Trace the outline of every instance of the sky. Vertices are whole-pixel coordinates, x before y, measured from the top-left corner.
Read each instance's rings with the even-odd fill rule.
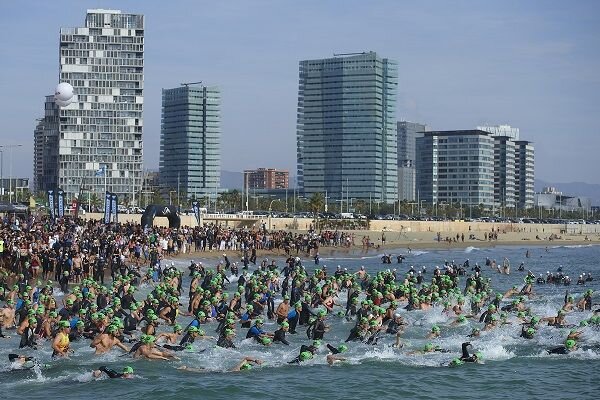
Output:
[[[376,1],[344,0],[216,1],[192,0],[170,1],[25,0],[0,2],[1,49],[0,86],[5,95],[0,98],[0,144],[23,144],[12,152],[13,176],[32,176],[33,132],[37,118],[42,117],[44,96],[53,92],[59,78],[58,49],[60,27],[83,26],[87,8],[108,8],[146,15],[145,54],[144,164],[149,169],[158,169],[160,133],[161,89],[175,87],[184,82],[202,81],[208,86],[220,86],[222,101],[222,169],[232,171],[261,167],[287,169],[295,176],[296,164],[296,112],[298,89],[298,61],[329,57],[336,53],[372,51],[398,62],[398,84],[397,119],[425,123],[433,130],[470,129],[482,124],[507,124],[520,128],[522,139],[534,142],[536,154],[536,177],[552,182],[600,183],[596,162],[600,145],[600,7],[599,1]],[[4,171],[8,177],[10,156],[5,154]]]

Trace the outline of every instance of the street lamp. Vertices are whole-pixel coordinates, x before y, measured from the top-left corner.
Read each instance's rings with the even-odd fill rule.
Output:
[[[178,191],[173,190],[169,191],[169,205],[172,205],[172,196],[170,196],[174,193],[178,193],[176,192]]]
[[[271,230],[271,216],[272,206],[273,202],[278,201],[280,200],[278,199],[272,199],[269,205],[268,212],[268,220],[269,228],[267,229]]]

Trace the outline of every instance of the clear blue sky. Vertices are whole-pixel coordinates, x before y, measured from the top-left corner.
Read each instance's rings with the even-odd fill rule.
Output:
[[[600,1],[359,1],[351,0],[273,1],[125,1],[45,0],[41,1],[1,1],[0,10],[1,87],[4,94],[0,100],[2,129],[0,139],[3,144],[21,143],[25,146],[13,153],[14,175],[31,176],[34,120],[43,115],[43,99],[57,85],[59,27],[83,26],[86,8],[114,8],[146,15],[144,155],[146,167],[157,168],[159,152],[161,88],[176,87],[180,82],[199,81],[222,87],[222,169],[238,171],[259,166],[285,168],[296,174],[295,127],[299,60],[331,56],[335,52],[374,51],[399,62],[398,119],[427,123],[432,129],[468,129],[484,123],[506,123],[521,129],[522,138],[536,142],[536,177],[555,182],[580,181],[600,183],[597,167],[600,132]],[[9,157],[5,157],[5,172],[7,176]]]

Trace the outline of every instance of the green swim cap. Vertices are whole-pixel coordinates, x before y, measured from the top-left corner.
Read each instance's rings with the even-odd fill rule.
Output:
[[[348,349],[347,345],[343,344],[342,344],[338,346],[338,351],[342,353],[347,351]]]
[[[201,329],[198,329],[198,335],[201,336],[205,336],[205,331]]]
[[[252,365],[248,363],[244,363],[240,368],[242,370],[248,370],[252,369]]]
[[[79,320],[78,322],[77,320],[76,326],[79,327],[84,327],[85,325],[85,323],[83,321]]]
[[[320,340],[314,340],[313,342],[313,346],[316,347],[320,347],[322,343]]]
[[[450,366],[459,366],[463,364],[463,361],[458,358],[455,358],[450,362]]]
[[[228,336],[232,335],[234,334],[234,330],[230,329],[226,329],[225,331],[225,335]]]
[[[134,369],[130,366],[125,366],[123,370],[123,374],[132,374],[134,371]]]
[[[272,343],[272,339],[268,337],[264,337],[261,339],[261,343],[266,346],[266,345],[270,345]]]
[[[188,329],[188,332],[191,333],[196,333],[198,332],[198,328],[194,326],[190,326]]]
[[[308,351],[305,351],[300,353],[300,359],[301,361],[305,361],[311,359],[312,359],[313,355],[312,353]]]
[[[113,325],[109,325],[107,328],[107,332],[109,333],[113,333],[117,331],[118,330],[117,326]]]
[[[579,325],[581,327],[589,326],[588,325],[588,321],[586,320],[582,320]]]
[[[281,324],[281,327],[289,327],[289,323],[287,321],[283,321]]]
[[[66,328],[70,327],[70,323],[68,321],[63,320],[59,321],[59,325],[58,323],[59,328]]]
[[[460,315],[457,320],[458,322],[462,322],[466,321],[466,317],[464,315]]]
[[[534,335],[535,333],[535,329],[533,328],[528,328],[526,331],[528,335]]]
[[[432,343],[428,343],[424,346],[423,350],[426,352],[430,352],[430,351],[434,350],[434,345]]]
[[[433,333],[437,333],[441,331],[440,330],[439,326],[435,325],[433,325],[431,329],[432,334]]]
[[[182,330],[182,329],[181,325],[177,324],[173,326],[173,332],[175,333]]]
[[[33,318],[29,318],[28,321],[29,325],[32,325],[37,324],[37,319]]]
[[[565,342],[565,346],[568,350],[569,349],[573,348],[576,344],[575,340],[570,339]]]

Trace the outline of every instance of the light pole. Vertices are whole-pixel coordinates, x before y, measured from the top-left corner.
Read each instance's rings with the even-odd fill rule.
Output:
[[[14,144],[12,145],[0,145],[0,148],[8,148],[9,150],[9,199],[9,203],[12,203],[12,149],[16,147],[20,147],[23,145],[21,144]],[[0,163],[3,164],[3,159]]]
[[[272,199],[269,205],[268,213],[269,212],[268,216],[268,220],[269,228],[267,229],[271,230],[271,218],[272,206],[273,202],[278,201],[280,200],[278,199]]]

